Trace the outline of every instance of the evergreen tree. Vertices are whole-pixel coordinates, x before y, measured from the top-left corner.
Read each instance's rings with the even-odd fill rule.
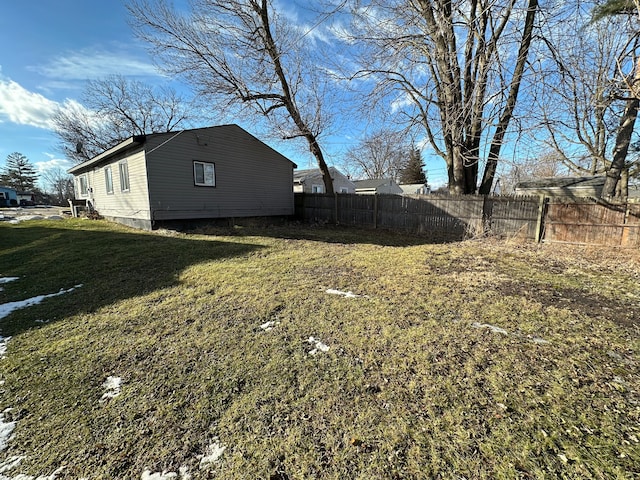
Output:
[[[35,191],[38,175],[35,169],[30,163],[27,157],[17,151],[7,156],[6,165],[0,177],[0,184],[21,191]]]
[[[422,159],[420,151],[414,145],[410,151],[409,158],[406,163],[404,168],[401,173],[400,180],[401,184],[427,184],[427,178],[424,170],[424,163]]]

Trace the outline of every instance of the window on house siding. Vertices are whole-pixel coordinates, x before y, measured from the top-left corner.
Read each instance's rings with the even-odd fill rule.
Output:
[[[119,171],[121,191],[124,192],[128,192],[130,188],[129,179],[128,165],[126,161],[124,161],[119,163]]]
[[[211,163],[195,161],[193,162],[194,176],[194,184],[197,186],[208,186],[215,187],[215,165]]]
[[[323,185],[318,185],[314,184],[313,186],[312,184],[312,193],[324,193],[324,190]]]
[[[79,188],[81,196],[88,196],[88,188],[89,190],[88,184],[88,180],[87,175],[82,175],[78,177],[78,180]]]
[[[105,169],[105,177],[106,193],[109,194],[113,194],[113,184],[112,171],[111,166],[107,166]]]

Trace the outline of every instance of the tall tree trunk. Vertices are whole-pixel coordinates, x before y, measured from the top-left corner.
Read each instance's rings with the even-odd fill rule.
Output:
[[[486,163],[482,181],[478,192],[483,195],[488,195],[491,191],[497,167],[500,152],[508,126],[511,120],[515,106],[531,43],[535,17],[538,7],[538,0],[529,0],[523,33],[518,54],[517,62],[511,82],[510,90],[508,95],[507,102],[497,125],[492,141]]]
[[[616,192],[616,187],[623,171],[625,168],[625,163],[633,132],[640,104],[639,98],[630,98],[627,102],[623,115],[620,121],[620,126],[616,138],[611,165],[607,171],[606,176],[605,183],[601,194],[602,198],[611,197],[615,196]]]
[[[260,17],[263,25],[264,33],[264,42],[266,50],[273,63],[276,75],[280,83],[282,91],[282,101],[291,118],[300,132],[301,136],[305,138],[309,146],[310,151],[316,159],[323,178],[326,193],[334,194],[333,183],[330,172],[317,138],[303,118],[290,88],[288,80],[281,62],[281,55],[271,32],[270,21],[268,11],[269,6],[267,0],[262,0],[260,4],[253,2],[253,8]]]

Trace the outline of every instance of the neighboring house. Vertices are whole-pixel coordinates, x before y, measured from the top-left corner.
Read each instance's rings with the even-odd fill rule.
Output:
[[[403,191],[397,183],[392,179],[372,179],[368,180],[363,180],[353,181],[356,187],[355,194],[394,194],[399,195],[403,194]]]
[[[320,169],[308,169],[304,170],[298,170],[294,171],[293,186],[294,193],[325,193],[325,188],[324,183]],[[350,179],[334,167],[329,167],[335,193],[355,193],[355,185]]]
[[[28,192],[17,192],[18,201],[21,206],[34,206],[36,203],[36,197],[34,193]]]
[[[430,194],[430,187],[426,184],[422,184],[400,184],[399,186],[401,189],[403,195],[425,195]]]
[[[603,188],[605,180],[605,176],[590,176],[588,177],[560,177],[540,178],[519,182],[515,187],[515,194],[524,196],[531,195],[544,195],[550,197],[594,197],[599,198]]]
[[[19,202],[16,190],[8,187],[4,187],[0,186],[0,207],[18,206]]]
[[[89,160],[70,169],[69,173],[74,175],[76,199],[86,200],[102,217],[139,228],[152,229],[161,221],[176,220],[294,215],[294,196],[291,188],[295,164],[287,158],[236,125],[223,125],[175,132],[134,136]]]

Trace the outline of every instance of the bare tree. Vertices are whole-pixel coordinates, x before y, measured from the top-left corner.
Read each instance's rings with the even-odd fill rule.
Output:
[[[345,156],[347,171],[353,171],[357,177],[372,179],[391,178],[398,181],[401,173],[409,157],[410,147],[402,134],[388,130],[379,130],[360,141],[357,145],[348,150]]]
[[[534,158],[519,159],[518,161],[510,165],[508,161],[503,161],[502,166],[507,167],[505,172],[499,176],[500,186],[500,192],[503,194],[510,194],[514,193],[516,185],[523,181],[538,178],[550,178],[568,174],[568,168],[565,163],[563,157],[554,150],[549,150],[538,155]]]
[[[422,126],[434,151],[445,160],[448,170],[450,193],[476,193],[480,161],[484,160],[485,166],[479,192],[485,194],[490,192],[499,158],[514,113],[532,42],[538,4],[538,0],[496,2],[489,0],[454,1],[448,0],[362,0],[356,9],[355,36],[368,46],[362,57],[364,67],[354,78],[368,77],[376,80],[375,97],[393,97],[390,108],[399,111],[408,123]]]
[[[154,88],[138,81],[127,79],[119,74],[102,79],[90,81],[86,85],[81,104],[68,102],[57,110],[53,118],[56,133],[66,156],[76,162],[82,162],[134,135],[168,132],[184,128],[193,120],[199,118],[190,102],[169,88]]]
[[[276,12],[270,0],[192,0],[190,13],[182,14],[173,9],[163,0],[133,0],[129,7],[137,34],[153,46],[153,53],[162,61],[167,72],[180,75],[190,82],[204,98],[210,99],[216,107],[225,109],[237,107],[238,112],[267,119],[271,129],[285,139],[304,138],[322,173],[326,191],[332,194],[333,186],[319,138],[330,121],[324,106],[332,87],[321,68],[314,64],[311,50],[305,47],[305,38],[308,33],[295,28]]]
[[[636,31],[631,40],[634,44],[634,48],[629,49],[629,53],[632,59],[632,70],[627,73],[623,71],[621,65],[620,72],[623,77],[623,83],[626,92],[621,98],[625,100],[625,107],[621,116],[613,150],[611,164],[607,170],[605,182],[602,193],[602,197],[613,197],[619,189],[618,184],[623,177],[628,178],[628,168],[626,161],[640,105],[640,59],[637,54],[637,38],[640,33]],[[634,17],[640,20],[640,0],[608,0],[594,10],[594,20],[597,21],[610,16],[621,15]]]
[[[60,166],[52,169],[46,170],[41,174],[41,181],[44,185],[45,192],[51,195],[54,202],[59,205],[63,205],[67,199],[74,198],[73,176],[69,175]]]
[[[556,28],[544,33],[550,54],[545,61],[540,61],[540,78],[545,86],[536,98],[541,122],[547,132],[547,145],[555,151],[570,170],[576,173],[592,175],[603,174],[610,164],[608,152],[615,136],[617,113],[615,97],[618,55],[627,38],[623,22],[611,20],[595,23],[589,23],[590,11],[593,5],[586,2],[569,7],[574,11],[567,13],[561,29]]]

